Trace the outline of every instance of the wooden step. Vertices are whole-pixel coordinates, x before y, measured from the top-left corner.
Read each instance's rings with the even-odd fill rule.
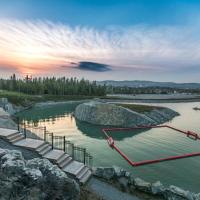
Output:
[[[91,169],[90,171],[89,169],[79,181],[81,184],[85,184],[90,178],[92,175]]]
[[[10,140],[17,138],[15,137],[19,137],[17,136],[21,134],[22,133],[17,132],[13,134],[8,136],[7,139],[7,140],[11,141]]]
[[[64,168],[71,163],[73,159],[71,158],[73,157],[68,157],[68,158],[63,161],[63,162],[59,164],[59,167],[63,169]]]
[[[61,164],[63,161],[69,157],[70,157],[68,154],[64,153],[56,162],[57,164]]]
[[[65,168],[63,168],[64,171],[74,176],[75,176],[82,170],[85,165],[84,164],[77,161],[74,161],[74,160],[68,164]]]
[[[47,143],[45,143],[43,144],[36,149],[36,150],[38,153],[42,151],[50,145]]]
[[[86,172],[90,169],[86,166],[84,166],[84,168],[78,173],[76,177],[78,180],[82,178],[83,177],[85,173],[88,173]]]
[[[19,134],[21,135],[17,135],[19,136],[14,138],[15,139],[9,140],[9,141],[14,144],[15,143],[24,139],[25,138],[23,134]]]
[[[48,159],[52,162],[56,164],[57,164],[57,161],[61,159],[65,154],[64,151],[56,149],[51,149],[53,150],[44,155],[44,157]]]
[[[18,130],[14,130],[10,129],[0,128],[0,137],[3,138],[7,139],[7,138],[16,134],[16,133],[20,133],[19,132]]]
[[[42,156],[43,156],[52,150],[52,148],[50,144],[48,147],[47,147],[43,150],[38,153]]]

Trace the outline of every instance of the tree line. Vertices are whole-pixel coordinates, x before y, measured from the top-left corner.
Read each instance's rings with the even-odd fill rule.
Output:
[[[118,87],[120,86],[115,87],[111,86],[107,86],[107,88],[106,92],[109,94],[128,94],[132,95],[137,94],[164,94],[181,93],[187,93],[196,94],[200,94],[200,89],[182,89],[178,88],[162,87],[140,87],[134,88],[136,87],[126,87],[128,86]]]
[[[3,90],[18,92],[27,94],[36,95],[75,95],[96,96],[104,96],[106,93],[106,86],[103,86],[97,85],[96,81],[91,81],[83,79],[79,80],[75,77],[69,78],[63,77],[59,78],[53,77],[38,77],[32,78],[28,76],[25,77],[25,79],[18,78],[17,79],[15,74],[14,74],[8,79],[0,79],[0,89]]]

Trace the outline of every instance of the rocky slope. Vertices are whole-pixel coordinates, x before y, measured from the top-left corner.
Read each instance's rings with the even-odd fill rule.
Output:
[[[69,178],[67,176],[64,172],[55,165],[44,159],[35,158],[31,160],[25,160],[20,152],[15,150],[8,150],[0,149],[0,200],[14,200],[18,199],[29,200],[35,200],[44,199],[53,200],[57,199],[62,200],[75,200],[79,199],[80,195],[80,191],[79,187],[76,182]]]
[[[129,193],[131,193],[138,196],[139,197],[143,197],[140,199],[146,199],[144,195],[145,194],[151,195],[153,196],[148,196],[148,199],[154,199],[157,197],[161,197],[161,199],[170,200],[200,200],[200,193],[196,194],[194,193],[175,186],[173,185],[168,186],[170,187],[166,187],[159,181],[152,183],[147,182],[139,178],[134,178],[133,174],[132,174],[121,168],[116,166],[112,167],[98,167],[93,169],[94,176],[95,176],[104,180],[110,184],[111,184],[123,191]]]
[[[174,117],[179,115],[178,113],[168,108],[161,108],[152,110],[151,112],[139,113],[123,107],[112,104],[105,103],[101,103],[96,101],[92,101],[90,102],[84,103],[77,106],[75,112],[75,116],[78,120],[88,122],[93,124],[102,125],[118,126],[125,127],[131,127],[143,125],[155,125],[163,123],[170,120]]]

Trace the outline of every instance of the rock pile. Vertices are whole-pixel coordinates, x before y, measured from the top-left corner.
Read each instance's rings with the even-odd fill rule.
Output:
[[[45,159],[41,159],[37,158],[31,160],[25,161],[20,151],[12,150],[6,150],[0,149],[0,200],[13,200],[17,199],[32,200],[44,199],[49,200],[53,200],[57,199],[62,200],[74,200],[79,199],[79,195],[80,191],[79,187],[75,181],[67,177],[65,173],[55,165],[54,165]]]
[[[143,125],[155,125],[163,123],[170,120],[174,117],[180,114],[168,108],[156,109],[152,110],[151,112],[145,113],[142,114],[123,107],[112,104],[97,102],[99,101],[90,101],[92,102],[83,103],[77,106],[75,110],[75,116],[78,120],[87,122],[92,124],[103,125],[117,126],[126,127],[131,127]]]
[[[131,174],[125,170],[118,167],[98,167],[93,169],[93,171],[94,175],[105,180],[113,183],[118,185],[121,189],[122,190],[128,192],[133,193],[137,190],[138,191],[144,192],[153,195],[158,196],[162,196],[164,199],[169,200],[200,200],[200,193],[198,194],[193,193],[189,191],[186,191],[178,187],[172,185],[168,187],[166,187],[159,181],[152,183],[147,182],[139,178],[134,178],[132,174]]]

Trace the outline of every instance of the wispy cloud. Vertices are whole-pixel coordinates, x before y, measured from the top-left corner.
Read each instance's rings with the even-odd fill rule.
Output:
[[[198,66],[200,63],[200,40],[199,27],[190,26],[180,27],[172,27],[168,26],[152,27],[141,25],[123,28],[117,27],[108,28],[100,31],[89,27],[71,27],[67,25],[59,23],[55,23],[47,21],[35,21],[29,20],[25,21],[0,19],[0,66],[13,66],[17,67],[19,71],[23,72],[28,71],[32,72],[37,71],[42,71],[47,67],[51,70],[59,70],[60,66],[67,66],[71,67],[73,62],[78,63],[86,61],[88,62],[101,63],[115,67],[123,67],[143,70],[147,69],[158,70],[171,70],[185,68],[190,68],[190,66]]]

